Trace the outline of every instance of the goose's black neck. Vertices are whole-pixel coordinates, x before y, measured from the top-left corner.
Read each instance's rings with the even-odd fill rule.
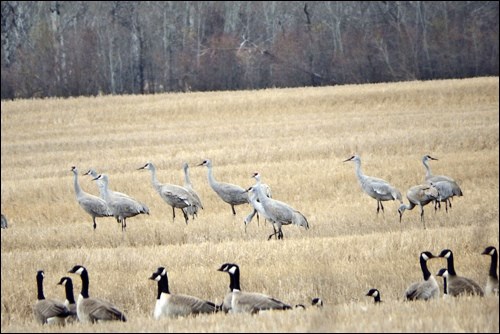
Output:
[[[448,258],[447,259],[448,274],[454,276],[456,276],[457,275],[455,270],[454,268],[454,264],[453,253],[450,252],[450,254]]]
[[[497,270],[498,254],[495,250],[491,256],[491,263],[489,272],[489,276],[498,279]]]
[[[431,273],[428,269],[427,265],[427,261],[422,257],[424,256],[420,256],[420,264],[423,275],[424,280],[426,281],[430,278],[431,274]]]
[[[69,304],[75,304],[75,300],[73,290],[73,286],[72,281],[68,279],[65,284],[65,289],[66,299],[68,300]]]
[[[167,274],[160,276],[160,280],[158,282],[158,290],[157,299],[160,299],[161,294],[163,293],[170,294],[169,290],[169,286]]]
[[[237,269],[233,272],[235,273],[229,273],[230,279],[230,291],[239,290],[241,290],[240,285],[240,275],[239,268],[235,268]]]
[[[43,278],[42,274],[39,273],[36,278],[37,278],[37,299],[39,300],[43,300],[45,299],[43,291]]]
[[[88,272],[85,270],[83,270],[80,276],[81,276],[82,283],[81,294],[83,298],[89,298],[89,279]]]

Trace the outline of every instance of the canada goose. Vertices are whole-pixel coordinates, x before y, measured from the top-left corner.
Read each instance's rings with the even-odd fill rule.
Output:
[[[370,296],[374,298],[374,302],[377,303],[378,303],[382,302],[380,293],[378,289],[372,288],[367,292],[366,296]]]
[[[324,306],[324,303],[322,299],[318,297],[314,297],[316,298],[313,298],[311,302],[312,306],[316,306],[316,307],[320,308]]]
[[[65,287],[65,299],[64,303],[68,308],[71,311],[72,315],[66,319],[67,323],[69,321],[73,321],[77,320],[76,302],[74,298],[73,286],[72,279],[66,276],[61,278],[57,285],[61,285]]]
[[[492,294],[497,295],[499,294],[499,283],[497,271],[498,253],[496,247],[490,246],[485,248],[485,250],[480,254],[487,255],[491,256],[491,262],[487,282],[484,291],[486,295]]]
[[[169,288],[168,276],[167,271],[164,267],[158,267],[157,271],[153,273],[150,279],[158,282],[158,290],[154,313],[154,318],[159,319],[163,317],[172,317],[185,316],[193,314],[208,313],[213,313],[218,310],[215,304],[193,296],[178,294],[171,294]]]
[[[405,292],[405,296],[407,300],[426,300],[439,297],[439,286],[435,278],[430,272],[427,267],[427,261],[436,257],[430,252],[426,251],[421,253],[419,258],[420,262],[421,269],[423,274],[424,281],[417,282],[413,283],[409,286]]]
[[[284,310],[291,309],[292,307],[272,297],[259,293],[242,292],[240,286],[240,272],[238,264],[229,263],[225,263],[217,270],[219,271],[228,273],[230,278],[231,302],[231,306],[230,311],[234,313],[256,313],[263,310],[269,310],[273,309],[278,310]],[[224,299],[224,303],[225,305],[228,298],[228,294]]]
[[[386,181],[378,178],[367,176],[361,171],[361,159],[358,155],[354,155],[348,159],[344,160],[344,162],[351,161],[355,161],[355,170],[358,181],[363,191],[368,195],[373,198],[377,200],[377,215],[380,209],[385,210],[381,201],[397,200],[402,204],[402,196],[400,191]]]
[[[79,321],[84,323],[89,322],[93,323],[102,321],[119,320],[125,322],[126,318],[124,314],[112,304],[101,299],[89,297],[89,276],[86,268],[80,265],[75,265],[72,269],[67,272],[80,275],[82,283],[81,293],[79,294],[77,302],[77,314]]]
[[[43,291],[43,287],[44,271],[39,269],[36,276],[37,286],[37,301],[34,306],[33,311],[35,317],[37,321],[41,324],[53,324],[64,325],[66,318],[72,315],[72,313],[67,306],[60,302],[55,300],[49,299],[45,299]]]
[[[455,270],[454,265],[454,261],[453,252],[448,249],[443,249],[438,257],[447,258],[448,282],[448,294],[451,296],[457,296],[461,294],[469,294],[483,296],[484,292],[482,288],[475,282],[471,279],[464,277],[458,276]]]
[[[436,276],[439,276],[443,278],[443,297],[448,297],[448,290],[447,283],[448,275],[448,271],[446,268],[442,268],[437,272]]]
[[[208,169],[208,181],[210,186],[217,195],[225,202],[231,205],[233,215],[237,215],[236,214],[234,206],[249,203],[248,195],[244,188],[237,185],[223,182],[219,182],[214,179],[212,168],[212,164],[211,160],[207,159],[202,162],[197,166],[206,166]]]

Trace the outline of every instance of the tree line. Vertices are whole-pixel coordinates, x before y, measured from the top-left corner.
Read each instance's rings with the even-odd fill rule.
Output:
[[[190,1],[1,1],[1,98],[60,97],[107,94],[144,94],[164,92],[252,89],[434,79],[498,75],[499,53],[499,5],[496,1]]]

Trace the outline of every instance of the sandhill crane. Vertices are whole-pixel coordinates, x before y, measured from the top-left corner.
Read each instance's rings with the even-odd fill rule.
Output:
[[[251,221],[256,214],[257,216],[257,220],[259,223],[259,215],[263,215],[263,210],[262,206],[258,200],[256,192],[250,191],[250,189],[247,189],[249,196],[248,194],[250,204],[252,204],[253,208],[252,212],[249,214],[247,216],[244,220],[245,226],[245,232],[247,226]],[[267,184],[261,183],[261,186],[264,190],[265,195],[269,198],[272,198],[271,188]]]
[[[192,196],[194,200],[194,205],[189,206],[184,209],[188,212],[187,213],[191,215],[193,219],[197,216],[198,210],[199,208],[203,210],[203,206],[200,198],[196,191],[194,189],[192,183],[190,179],[189,170],[189,166],[187,162],[186,161],[183,165],[184,179],[184,187]]]
[[[139,202],[132,197],[114,196],[108,192],[109,177],[105,174],[101,174],[94,178],[93,181],[102,180],[104,187],[104,192],[105,200],[113,216],[121,223],[123,232],[126,228],[126,219],[141,214],[149,214],[149,208],[145,205]]]
[[[93,229],[96,230],[96,217],[108,217],[113,215],[107,204],[105,200],[98,197],[85,192],[81,189],[78,178],[78,172],[77,167],[73,166],[70,168],[74,175],[74,186],[77,200],[80,206],[92,217],[93,223]]]
[[[441,201],[446,202],[446,209],[448,208],[448,204],[451,208],[451,199],[455,196],[459,197],[464,195],[460,187],[454,179],[448,176],[442,175],[433,175],[431,171],[430,167],[428,163],[429,160],[433,160],[437,161],[439,159],[429,156],[431,155],[424,155],[422,158],[422,162],[426,170],[425,181],[428,182],[432,182],[435,184],[439,182],[445,182],[441,185],[447,188],[451,193],[448,198],[444,198],[435,202],[435,210],[439,206]],[[446,181],[450,185],[445,185]]]
[[[344,162],[350,161],[354,161],[356,167],[355,171],[360,185],[363,191],[371,197],[377,200],[377,215],[380,209],[385,210],[381,201],[397,200],[402,204],[402,197],[400,191],[386,181],[381,179],[368,176],[364,175],[361,169],[361,160],[358,155],[354,155],[348,159],[344,160]]]
[[[231,205],[233,215],[237,215],[236,214],[234,206],[249,203],[248,195],[245,189],[237,185],[228,183],[220,182],[216,181],[213,175],[212,167],[212,163],[210,159],[206,159],[201,163],[197,166],[206,166],[208,169],[208,182],[211,187],[223,201]]]
[[[188,190],[183,187],[177,185],[169,184],[163,184],[158,181],[156,174],[156,168],[154,164],[149,162],[137,170],[144,169],[151,171],[152,182],[153,188],[158,192],[160,196],[166,203],[172,207],[173,219],[175,219],[175,208],[178,208],[182,210],[185,219],[185,223],[188,224],[188,217],[187,213],[184,209],[190,206],[195,206],[195,201],[193,197]]]
[[[104,200],[105,200],[104,195],[104,185],[102,181],[100,180],[96,180],[96,182],[100,195],[100,197]],[[96,178],[100,174],[95,171],[96,170],[91,168],[85,173],[82,175],[88,175],[92,177],[92,178]],[[121,192],[114,191],[108,188],[108,192],[113,196],[118,196],[129,197],[129,196]],[[120,221],[119,222],[117,217],[118,224]]]
[[[273,224],[274,233],[269,236],[268,240],[273,236],[279,239],[283,239],[282,225],[287,225],[292,224],[302,226],[307,230],[309,226],[307,219],[303,214],[286,203],[267,197],[262,188],[261,181],[261,176],[259,173],[255,173],[251,176],[256,179],[257,183],[251,188],[252,191],[256,191],[259,201],[262,205],[264,216],[272,222]]]
[[[424,211],[423,207],[429,203],[437,199],[439,195],[438,190],[433,186],[429,184],[422,184],[411,187],[406,194],[409,204],[401,204],[398,210],[400,217],[400,222],[401,224],[403,214],[405,210],[412,210],[417,204],[420,208],[420,217],[422,222],[425,230]]]

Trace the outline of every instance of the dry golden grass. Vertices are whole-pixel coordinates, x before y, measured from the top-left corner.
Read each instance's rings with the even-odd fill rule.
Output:
[[[470,79],[293,89],[34,100],[5,101],[1,102],[1,210],[9,220],[9,229],[1,231],[1,332],[354,332],[499,332],[499,298],[465,297],[427,302],[403,303],[402,294],[409,284],[422,278],[417,256],[426,249],[436,254],[445,247],[454,250],[457,272],[485,285],[490,260],[479,253],[488,245],[499,246],[499,78]],[[258,315],[214,315],[155,321],[152,317],[157,285],[146,278],[160,265],[168,267],[172,293],[190,294],[220,303],[230,282],[226,274],[215,271],[224,261],[240,264],[243,290],[264,292],[291,304],[308,303],[317,295],[325,300],[325,308],[262,313]],[[36,299],[35,272],[44,269],[46,297],[63,299],[63,289],[55,284],[75,264],[85,265],[90,273],[90,295],[110,300],[127,313],[129,322],[92,325],[75,324],[64,328],[37,325],[30,310]],[[362,156],[362,170],[368,175],[386,179],[405,193],[408,188],[423,181],[425,171],[420,158],[428,153],[441,159],[430,163],[434,174],[452,175],[462,187],[465,196],[455,199],[449,214],[425,207],[426,231],[420,222],[418,208],[406,212],[400,225],[396,202],[385,202],[385,214],[376,215],[376,201],[363,194],[354,175],[354,164],[341,162],[356,152]],[[222,202],[208,186],[205,167],[194,167],[207,157],[213,160],[215,178],[247,187],[252,184],[251,173],[258,170],[273,190],[273,197],[291,204],[307,216],[311,227],[308,231],[294,226],[284,226],[285,241],[266,240],[273,228],[254,219],[245,233],[243,219],[251,211],[249,206],[237,206],[234,218],[229,205]],[[70,166],[76,165],[82,173],[91,167],[110,175],[110,188],[132,195],[149,206],[152,215],[129,218],[125,234],[112,218],[97,218],[97,229],[93,232],[91,219],[76,203]],[[171,210],[151,187],[149,172],[136,169],[149,160],[157,165],[159,182],[182,184],[182,162],[191,163],[191,178],[206,208],[186,227],[180,214],[172,221]],[[384,303],[378,307],[365,294],[372,286],[380,289]],[[97,194],[96,186],[86,175],[79,178],[85,191]],[[438,258],[428,263],[433,274],[446,263]],[[80,278],[73,276],[76,295],[80,288]]]

